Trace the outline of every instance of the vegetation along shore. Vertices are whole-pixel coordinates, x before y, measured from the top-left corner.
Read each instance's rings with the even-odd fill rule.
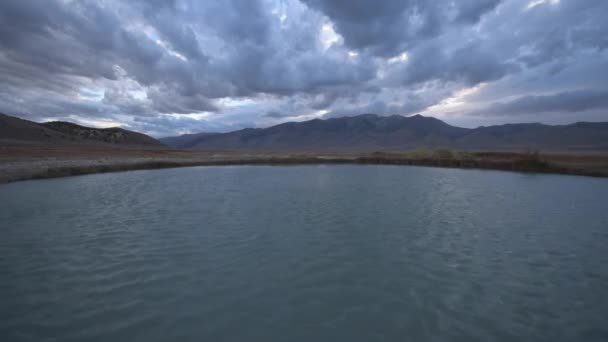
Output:
[[[608,155],[602,154],[581,155],[529,152],[518,153],[508,152],[458,152],[443,148],[437,149],[421,149],[405,152],[344,152],[330,153],[298,152],[294,153],[282,152],[228,152],[187,151],[164,149],[128,149],[82,148],[67,147],[57,148],[10,146],[2,146],[0,150],[0,183],[4,183],[22,180],[61,177],[86,174],[133,170],[196,166],[227,165],[281,165],[304,164],[334,164],[339,163],[405,165],[503,170],[523,172],[552,173],[604,177],[608,176]]]

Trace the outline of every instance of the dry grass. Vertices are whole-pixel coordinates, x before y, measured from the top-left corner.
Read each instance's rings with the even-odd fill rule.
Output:
[[[226,151],[210,152],[146,149],[118,149],[94,148],[27,146],[0,146],[0,183],[28,179],[57,177],[104,172],[189,166],[208,165],[262,164],[268,165],[342,163],[416,165],[446,167],[490,169],[599,176],[608,176],[608,154],[583,155],[561,154],[542,154],[536,151],[525,151],[521,153],[503,152],[469,152],[453,151],[446,148],[417,150],[400,152],[323,153],[309,152],[273,152],[269,153],[253,152],[230,152]]]

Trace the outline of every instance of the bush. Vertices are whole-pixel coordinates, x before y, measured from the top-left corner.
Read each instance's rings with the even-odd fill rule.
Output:
[[[545,160],[541,156],[538,150],[529,149],[521,155],[521,157],[516,161],[519,166],[529,169],[544,169],[549,167],[549,163]]]
[[[459,159],[465,161],[472,161],[476,159],[475,155],[469,152],[459,152],[457,156],[458,158]]]
[[[433,153],[430,150],[426,149],[417,149],[408,153],[408,157],[414,159],[428,159],[432,158]]]
[[[446,148],[439,148],[434,151],[434,153],[435,157],[439,159],[452,159],[454,158],[454,154],[450,149]]]

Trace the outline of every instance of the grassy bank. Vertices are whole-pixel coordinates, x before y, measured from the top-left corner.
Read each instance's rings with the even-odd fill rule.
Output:
[[[166,150],[91,150],[69,149],[28,148],[18,150],[0,149],[0,183],[31,179],[36,179],[121,171],[196,166],[227,165],[284,165],[307,164],[366,164],[409,165],[477,169],[490,169],[523,172],[552,173],[593,176],[608,176],[608,156],[604,155],[591,156],[571,155],[544,155],[534,151],[514,153],[480,152],[475,153],[452,151],[448,149],[418,150],[405,152],[341,153],[314,153],[310,152],[284,153],[202,152]]]
[[[560,159],[553,156],[544,156],[537,152],[513,153],[504,153],[484,152],[480,153],[454,152],[444,149],[429,151],[417,151],[406,153],[383,153],[379,152],[357,158],[357,163],[373,164],[413,165],[424,166],[475,169],[489,169],[522,172],[545,173],[580,175],[602,177],[608,176],[608,170],[587,168],[567,167],[551,159]]]

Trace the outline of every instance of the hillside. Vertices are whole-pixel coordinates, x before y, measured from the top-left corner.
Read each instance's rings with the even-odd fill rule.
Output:
[[[107,143],[111,144],[157,146],[162,145],[159,141],[144,134],[123,129],[118,127],[99,129],[82,126],[68,122],[54,121],[40,124],[52,130],[62,133],[70,139],[70,140]]]
[[[168,137],[157,139],[162,143],[168,146],[175,148],[181,149],[185,149],[189,148],[197,143],[201,139],[208,136],[214,135],[220,133],[210,133],[202,132],[204,133],[189,134],[179,135],[181,136]]]
[[[51,142],[60,141],[63,139],[61,133],[34,122],[2,114],[0,114],[0,140],[30,141],[37,142]]]
[[[553,150],[608,150],[608,123],[577,123],[570,125],[554,126],[539,124],[512,124],[469,129],[452,126],[435,118],[418,115],[407,117],[395,115],[386,117],[372,114],[365,114],[360,116],[336,118],[324,120],[318,119],[302,122],[289,122],[266,128],[254,129],[250,128],[227,133],[191,135],[162,139],[167,145],[177,148],[208,150],[265,150],[269,151],[310,150],[358,150],[362,151],[381,150],[406,150],[420,148],[447,147],[466,150],[515,150],[530,149]]]
[[[127,130],[120,128],[109,128],[101,129],[82,126],[73,123],[65,122],[49,122],[41,124],[26,120],[2,114],[0,114],[0,142],[8,143],[43,144],[46,146],[63,145],[78,145],[95,146],[118,147],[145,147],[154,148],[165,147],[161,142],[144,134]]]

